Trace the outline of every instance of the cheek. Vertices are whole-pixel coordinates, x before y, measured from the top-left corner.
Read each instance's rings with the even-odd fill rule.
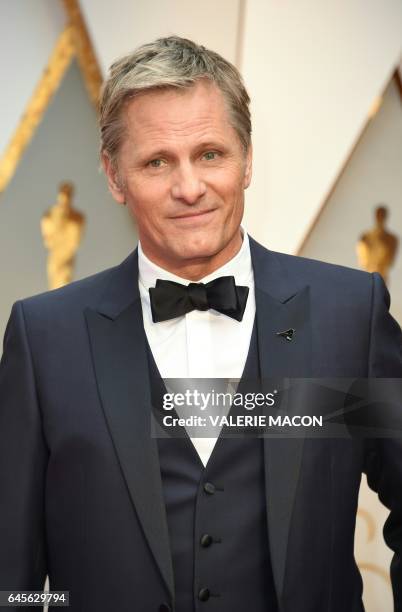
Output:
[[[142,181],[128,186],[128,200],[134,215],[145,222],[155,222],[162,216],[164,205],[167,201],[167,194],[166,187],[159,181]]]
[[[224,172],[217,174],[215,178],[217,183],[220,187],[222,189],[229,193],[235,193],[242,187],[244,178],[244,168],[237,163],[234,163],[227,166]]]
[[[243,174],[237,171],[232,173],[228,176],[227,176],[225,181],[222,181],[219,187],[221,193],[228,208],[236,208],[242,203],[244,195]]]

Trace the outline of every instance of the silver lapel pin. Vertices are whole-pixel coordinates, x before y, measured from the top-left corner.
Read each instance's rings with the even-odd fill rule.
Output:
[[[283,337],[288,341],[292,341],[295,331],[295,329],[294,328],[290,328],[288,329],[280,332],[276,332],[276,335],[279,336]]]

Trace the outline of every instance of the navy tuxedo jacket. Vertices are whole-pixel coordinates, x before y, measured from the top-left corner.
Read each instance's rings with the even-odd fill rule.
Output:
[[[51,590],[69,590],[71,612],[151,612],[174,610],[174,583],[156,440],[150,436],[150,392],[138,278],[137,250],[133,251],[121,264],[70,285],[16,302],[7,325],[0,369],[0,590],[41,590],[48,573]],[[353,554],[358,493],[362,472],[391,513],[384,530],[385,540],[394,552],[391,570],[396,611],[402,612],[402,442],[399,438],[366,441],[347,439],[279,439],[265,439],[267,520],[274,581],[281,612],[362,612],[362,582]],[[402,377],[402,338],[400,328],[388,312],[389,295],[379,275],[269,251],[250,238],[255,284],[260,365],[263,377]],[[297,331],[290,343],[275,333],[293,327]]]

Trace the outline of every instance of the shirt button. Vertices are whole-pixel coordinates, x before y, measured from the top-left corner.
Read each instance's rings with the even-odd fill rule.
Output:
[[[215,487],[212,483],[208,482],[207,481],[204,485],[204,490],[207,494],[211,495],[215,493]]]
[[[212,544],[213,540],[211,536],[208,534],[203,534],[200,540],[201,547],[208,547]]]
[[[203,601],[207,601],[208,600],[210,596],[210,592],[208,588],[201,588],[198,594],[198,596],[199,600]]]

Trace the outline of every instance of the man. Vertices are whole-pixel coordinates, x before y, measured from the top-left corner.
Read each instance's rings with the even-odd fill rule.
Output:
[[[361,612],[362,581],[352,553],[359,485],[362,471],[391,512],[385,528],[385,539],[394,552],[392,576],[396,610],[402,610],[402,447],[399,439],[384,440],[253,438],[153,438],[150,423],[152,382],[162,378],[383,377],[399,377],[402,373],[402,331],[388,312],[389,295],[380,276],[269,251],[250,238],[241,226],[245,190],[250,183],[252,158],[249,98],[237,70],[217,54],[182,38],[170,37],[148,44],[113,65],[101,100],[102,161],[114,200],[127,206],[136,219],[140,244],[120,265],[57,290],[16,302],[7,327],[0,373],[1,479],[0,590],[40,590],[48,573],[51,590],[69,590],[71,610],[86,612],[218,611]]]

